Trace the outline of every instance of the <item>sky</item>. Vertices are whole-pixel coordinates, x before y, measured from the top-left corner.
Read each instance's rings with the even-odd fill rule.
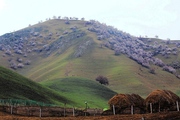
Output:
[[[131,34],[135,36],[142,36],[155,37],[156,34],[162,39],[180,40],[180,0],[0,0],[0,35],[22,29],[26,27],[30,24],[32,25],[37,24],[40,20],[44,21],[48,18],[52,18],[53,16],[70,17],[78,17],[79,19],[83,17],[87,20],[96,20],[102,23],[106,23],[108,25],[113,26],[118,29]]]

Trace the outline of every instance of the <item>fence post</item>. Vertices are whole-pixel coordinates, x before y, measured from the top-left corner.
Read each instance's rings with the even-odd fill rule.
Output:
[[[85,102],[85,106],[86,104],[85,109],[85,115],[86,117],[87,109],[87,102]]]
[[[30,111],[28,106],[27,111],[27,115],[30,116]]]
[[[11,104],[11,111],[10,109],[12,115],[13,113],[13,106]]]
[[[94,116],[96,116],[97,112],[97,108],[95,108],[94,111]]]
[[[131,105],[131,113],[133,116],[133,105]]]
[[[40,106],[40,108],[40,113],[39,117],[41,117],[41,113],[42,115],[41,111],[42,113],[41,108]]]
[[[178,101],[176,101],[177,109],[178,112],[179,110],[179,106]]]
[[[96,110],[95,115],[99,114],[98,113],[97,107]]]
[[[115,106],[113,104],[113,113],[115,116]]]
[[[73,106],[73,116],[75,116],[75,108]]]
[[[66,103],[64,103],[64,118],[66,115]]]

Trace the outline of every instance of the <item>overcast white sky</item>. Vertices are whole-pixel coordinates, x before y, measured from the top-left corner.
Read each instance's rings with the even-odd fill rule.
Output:
[[[55,16],[59,16],[76,17],[80,18],[84,17],[87,20],[93,19],[98,21],[115,27],[121,30],[136,36],[143,36],[147,35],[149,37],[153,37],[156,35],[163,39],[167,39],[167,38],[180,40],[180,0],[0,0],[0,35],[7,33],[11,31],[18,30],[26,27],[30,24],[32,25],[37,23],[41,20],[45,20],[47,18]]]

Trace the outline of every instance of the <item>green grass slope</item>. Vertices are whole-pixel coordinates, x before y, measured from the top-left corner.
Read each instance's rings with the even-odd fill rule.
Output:
[[[88,79],[75,77],[69,77],[65,78],[57,79],[54,80],[42,82],[42,84],[58,92],[63,96],[64,96],[69,99],[74,101],[74,105],[73,103],[72,106],[84,108],[82,107],[85,107],[85,102],[87,102],[89,108],[103,108],[108,107],[108,105],[107,103],[110,98],[116,94],[115,92],[107,88],[107,87],[96,82]]]
[[[141,95],[145,98],[152,90],[159,89],[168,89],[174,91],[172,92],[176,92],[179,90],[180,80],[173,75],[164,71],[160,67],[154,66],[156,70],[156,74],[150,74],[148,69],[145,68],[138,64],[134,61],[125,56],[126,55],[115,56],[113,51],[108,49],[104,47],[100,49],[100,43],[98,40],[94,39],[95,42],[87,52],[86,54],[81,57],[77,58],[73,58],[72,55],[75,48],[71,47],[65,51],[65,52],[58,56],[51,56],[46,59],[43,59],[27,72],[25,74],[29,77],[36,81],[46,81],[69,76],[74,77],[80,77],[89,78],[93,80],[99,75],[103,75],[108,77],[110,83],[109,88],[119,93],[136,93]]]
[[[0,99],[14,99],[33,100],[48,103],[59,105],[63,106],[65,102],[70,108],[70,106],[74,106],[83,108],[84,106],[84,102],[87,101],[90,108],[103,108],[108,106],[107,102],[112,96],[116,94],[115,92],[100,84],[94,81],[87,79],[69,77],[71,78],[58,79],[44,82],[40,83],[42,84],[36,83],[16,73],[3,67],[0,67]]]
[[[12,71],[7,69],[0,66],[0,99],[17,99],[30,100],[34,100],[36,101],[60,105],[63,105],[64,102],[71,103],[73,103],[72,102],[64,97],[60,96],[59,94],[52,90],[39,84],[32,81]]]
[[[40,28],[41,32],[40,34],[44,36],[49,34],[49,32],[53,33],[50,40],[44,41],[48,44],[52,45],[54,41],[59,40],[59,36],[55,35],[57,31],[64,37],[61,39],[66,41],[65,46],[62,47],[61,51],[56,51],[48,56],[44,56],[43,53],[32,53],[26,58],[31,58],[32,64],[21,69],[15,70],[19,73],[33,80],[39,82],[48,81],[54,82],[58,79],[62,79],[68,77],[77,77],[88,78],[94,80],[99,75],[106,76],[109,80],[110,85],[107,87],[119,93],[135,93],[145,97],[153,90],[158,89],[168,89],[174,92],[179,94],[180,86],[180,80],[173,75],[169,73],[162,70],[162,68],[155,66],[153,66],[157,74],[150,74],[148,69],[143,67],[136,62],[126,56],[122,54],[118,56],[114,56],[114,51],[108,48],[101,46],[105,40],[97,40],[97,36],[95,33],[88,31],[88,27],[84,25],[86,21],[70,21],[70,24],[64,24],[64,20],[50,20],[30,27],[27,29],[34,28]],[[78,48],[88,40],[89,40],[93,43],[84,51],[85,53],[80,57],[73,57]],[[84,37],[74,39],[70,41],[73,33],[70,28],[75,26],[79,29],[74,33],[84,32]],[[4,64],[5,67],[9,65],[5,62],[7,58],[0,56],[1,62],[0,60],[0,64]],[[172,58],[163,59],[167,64],[173,61],[174,56],[169,56]],[[45,38],[37,37],[36,41],[43,43]],[[64,31],[68,31],[70,34],[63,34]],[[149,44],[154,44],[155,39]],[[179,55],[174,59],[179,59]],[[162,41],[158,39],[158,42],[162,42]],[[18,57],[17,55],[13,58]],[[160,55],[156,57],[161,57]]]

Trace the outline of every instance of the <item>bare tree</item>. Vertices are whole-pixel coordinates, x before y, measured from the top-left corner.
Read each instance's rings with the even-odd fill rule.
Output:
[[[86,20],[84,19],[86,18],[81,18],[82,21]]]
[[[56,19],[56,16],[53,16],[53,19]]]

